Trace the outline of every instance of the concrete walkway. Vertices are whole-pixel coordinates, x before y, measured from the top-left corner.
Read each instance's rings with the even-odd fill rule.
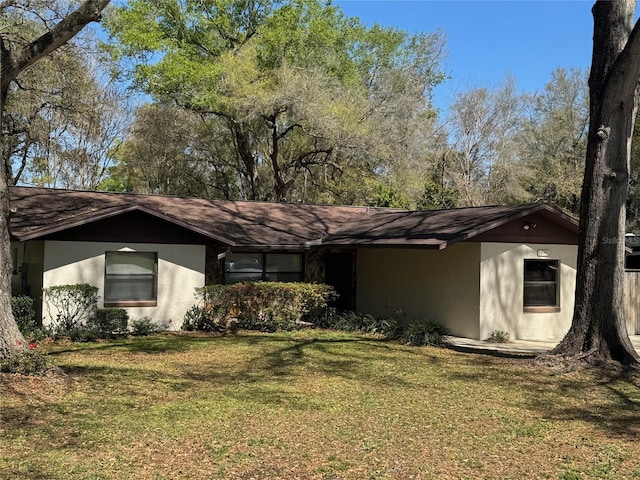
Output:
[[[493,353],[507,355],[511,354],[520,355],[533,355],[547,352],[555,347],[559,341],[539,341],[515,340],[505,343],[495,343],[479,340],[448,336],[453,348],[461,351]],[[630,338],[635,350],[640,353],[640,335],[631,335]]]

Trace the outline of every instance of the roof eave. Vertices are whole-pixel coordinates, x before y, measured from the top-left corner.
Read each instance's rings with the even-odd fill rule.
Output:
[[[578,221],[558,210],[544,203],[531,204],[529,208],[524,208],[520,211],[512,214],[503,216],[500,218],[482,225],[481,226],[462,233],[448,240],[443,248],[463,241],[467,241],[477,236],[504,225],[513,221],[521,219],[537,212],[544,211],[561,220],[560,224],[564,224],[567,229],[574,230],[577,234],[579,227]]]
[[[305,251],[310,249],[312,247],[306,244],[241,244],[239,243],[231,246],[240,251],[282,251],[284,250],[300,252]]]
[[[396,243],[381,241],[376,241],[366,242],[359,240],[354,241],[342,240],[341,241],[323,242],[320,246],[329,248],[330,247],[361,248],[395,248],[402,249],[421,248],[443,250],[447,245],[447,241],[433,242],[412,242]]]
[[[115,208],[111,207],[110,211],[95,215],[94,212],[88,212],[81,215],[70,220],[61,222],[32,230],[22,235],[16,234],[12,232],[13,237],[20,241],[24,241],[35,240],[45,236],[60,232],[68,229],[77,227],[116,216],[136,210],[138,207],[131,205],[125,205],[120,208]]]
[[[231,247],[236,246],[235,242],[223,237],[218,236],[185,222],[147,207],[139,205],[126,205],[121,208],[116,208],[102,214],[95,215],[94,212],[88,212],[80,216],[73,219],[73,221],[61,222],[53,226],[48,226],[34,230],[23,235],[11,235],[19,241],[25,241],[34,240],[69,229],[85,225],[135,211],[140,211],[154,217],[168,222],[217,242],[225,246]]]

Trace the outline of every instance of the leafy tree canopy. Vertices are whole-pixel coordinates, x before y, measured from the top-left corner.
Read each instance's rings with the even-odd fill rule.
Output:
[[[125,72],[137,87],[161,102],[171,102],[216,120],[218,133],[227,130],[221,140],[234,145],[236,150],[216,157],[220,171],[235,170],[237,187],[243,197],[285,199],[305,201],[308,197],[308,185],[322,185],[330,189],[349,168],[356,164],[360,167],[366,157],[368,175],[374,177],[398,160],[418,151],[407,151],[407,139],[412,139],[421,119],[434,115],[429,103],[431,88],[445,78],[439,68],[444,39],[440,33],[411,35],[401,31],[377,26],[366,28],[357,19],[346,17],[337,6],[316,0],[264,1],[196,0],[132,0],[112,14],[106,26],[116,43],[108,45],[109,51],[126,66]]]

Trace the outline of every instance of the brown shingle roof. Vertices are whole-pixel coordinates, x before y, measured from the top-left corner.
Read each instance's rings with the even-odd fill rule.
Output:
[[[111,216],[133,210],[140,210],[206,236],[217,242],[232,246],[302,246],[310,242],[319,242],[322,238],[335,231],[346,221],[365,216],[370,209],[363,207],[345,207],[290,204],[262,202],[242,202],[100,192],[91,192],[25,187],[11,187],[12,208],[11,231],[13,236],[20,240],[34,239]]]
[[[489,206],[427,211],[405,212],[381,212],[366,218],[347,223],[335,233],[330,235],[323,241],[323,245],[394,246],[418,246],[442,249],[454,243],[467,240],[518,219],[539,212],[549,215],[562,227],[577,233],[579,227],[577,221],[544,204],[530,204],[518,206]]]
[[[19,240],[31,240],[127,212],[138,210],[205,236],[216,242],[231,246],[276,247],[301,247],[317,244],[341,246],[418,246],[441,249],[453,243],[466,240],[517,219],[538,212],[551,216],[561,227],[577,232],[579,227],[575,220],[543,204],[536,204],[513,207],[496,206],[413,212],[363,207],[323,206],[259,202],[246,202],[98,192],[75,191],[26,187],[11,187],[12,214],[11,221],[11,234]]]

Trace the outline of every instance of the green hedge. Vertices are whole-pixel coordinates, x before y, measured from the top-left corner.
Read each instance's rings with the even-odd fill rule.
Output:
[[[329,286],[321,284],[266,282],[249,282],[230,285],[212,285],[196,289],[197,304],[185,316],[182,328],[186,330],[217,331],[222,332],[236,328],[271,332],[279,330],[293,330],[305,322],[316,324],[326,311],[328,301],[335,297],[335,291]]]
[[[94,314],[87,322],[87,328],[92,329],[98,334],[99,338],[112,338],[114,337],[128,334],[129,313],[124,309],[120,308],[103,308],[101,309],[96,309]]]
[[[11,307],[14,318],[20,330],[24,335],[28,335],[37,330],[38,327],[36,323],[35,316],[34,303],[33,299],[27,296],[15,296],[11,298]]]

